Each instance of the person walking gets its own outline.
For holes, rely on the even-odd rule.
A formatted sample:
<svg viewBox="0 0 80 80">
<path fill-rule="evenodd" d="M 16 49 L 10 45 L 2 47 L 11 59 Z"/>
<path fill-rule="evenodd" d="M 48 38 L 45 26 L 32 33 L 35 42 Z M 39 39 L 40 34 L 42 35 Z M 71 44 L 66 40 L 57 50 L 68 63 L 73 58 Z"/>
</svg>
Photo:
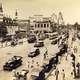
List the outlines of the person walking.
<svg viewBox="0 0 80 80">
<path fill-rule="evenodd" d="M 28 60 L 28 69 L 30 66 L 30 62 Z"/>
<path fill-rule="evenodd" d="M 65 73 L 63 68 L 62 71 L 62 80 L 65 80 Z"/>
<path fill-rule="evenodd" d="M 36 62 L 37 66 L 38 68 L 39 66 L 39 62 Z"/>
<path fill-rule="evenodd" d="M 46 59 L 46 54 L 44 52 L 44 59 Z"/>
<path fill-rule="evenodd" d="M 55 72 L 56 80 L 58 80 L 59 72 L 58 68 L 57 67 Z"/>
</svg>

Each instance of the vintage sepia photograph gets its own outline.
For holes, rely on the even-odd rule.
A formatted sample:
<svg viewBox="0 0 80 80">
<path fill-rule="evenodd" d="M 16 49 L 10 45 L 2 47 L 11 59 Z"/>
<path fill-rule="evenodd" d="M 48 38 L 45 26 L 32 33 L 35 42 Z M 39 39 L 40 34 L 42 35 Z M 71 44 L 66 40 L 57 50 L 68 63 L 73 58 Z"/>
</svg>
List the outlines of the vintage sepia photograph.
<svg viewBox="0 0 80 80">
<path fill-rule="evenodd" d="M 80 0 L 0 0 L 0 80 L 80 80 Z"/>
</svg>

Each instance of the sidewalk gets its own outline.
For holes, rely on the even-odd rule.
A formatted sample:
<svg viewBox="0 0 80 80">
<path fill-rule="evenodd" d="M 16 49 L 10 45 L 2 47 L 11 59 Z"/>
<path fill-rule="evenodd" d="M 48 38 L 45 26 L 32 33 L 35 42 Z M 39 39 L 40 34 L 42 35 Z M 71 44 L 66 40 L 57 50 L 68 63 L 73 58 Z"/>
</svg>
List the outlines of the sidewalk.
<svg viewBox="0 0 80 80">
<path fill-rule="evenodd" d="M 68 60 L 66 60 L 66 56 L 63 56 L 61 60 L 61 63 L 57 65 L 57 70 L 58 68 L 59 72 L 58 80 L 63 80 L 63 76 L 62 71 L 64 69 L 65 76 L 65 80 L 74 80 L 73 75 L 72 77 L 71 72 L 73 72 L 73 68 L 71 64 L 71 62 L 69 58 L 71 57 L 69 56 L 68 55 Z M 50 75 L 47 80 L 56 80 L 55 71 L 55 70 L 51 73 L 51 77 Z"/>
</svg>

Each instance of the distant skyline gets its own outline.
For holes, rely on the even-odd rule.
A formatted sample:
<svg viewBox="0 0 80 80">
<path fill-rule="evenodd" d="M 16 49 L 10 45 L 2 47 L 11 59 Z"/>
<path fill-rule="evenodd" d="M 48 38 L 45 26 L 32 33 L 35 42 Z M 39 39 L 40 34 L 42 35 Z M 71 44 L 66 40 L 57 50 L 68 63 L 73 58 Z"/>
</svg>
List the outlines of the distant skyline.
<svg viewBox="0 0 80 80">
<path fill-rule="evenodd" d="M 57 14 L 57 16 L 60 11 L 62 12 L 65 23 L 73 23 L 77 22 L 80 23 L 80 0 L 0 0 L 0 2 L 2 2 L 4 13 L 9 16 L 14 17 L 14 15 L 17 8 L 19 17 L 24 18 L 28 18 L 26 17 L 38 14 L 41 14 L 45 16 L 49 16 L 49 18 L 52 14 L 53 13 Z"/>
</svg>

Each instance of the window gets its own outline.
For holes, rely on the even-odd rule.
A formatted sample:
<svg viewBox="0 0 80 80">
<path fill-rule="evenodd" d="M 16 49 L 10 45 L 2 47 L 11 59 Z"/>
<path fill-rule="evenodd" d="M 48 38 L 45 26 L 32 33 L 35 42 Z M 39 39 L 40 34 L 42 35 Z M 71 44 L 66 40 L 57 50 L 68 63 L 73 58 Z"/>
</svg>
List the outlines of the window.
<svg viewBox="0 0 80 80">
<path fill-rule="evenodd" d="M 39 29 L 39 25 L 38 23 L 38 27 Z"/>
<path fill-rule="evenodd" d="M 37 27 L 35 23 L 35 29 Z"/>
<path fill-rule="evenodd" d="M 47 24 L 47 27 L 49 27 L 49 24 Z"/>
<path fill-rule="evenodd" d="M 41 27 L 43 27 L 43 24 L 41 24 Z"/>
<path fill-rule="evenodd" d="M 44 28 L 46 28 L 46 24 L 44 24 Z"/>
</svg>

